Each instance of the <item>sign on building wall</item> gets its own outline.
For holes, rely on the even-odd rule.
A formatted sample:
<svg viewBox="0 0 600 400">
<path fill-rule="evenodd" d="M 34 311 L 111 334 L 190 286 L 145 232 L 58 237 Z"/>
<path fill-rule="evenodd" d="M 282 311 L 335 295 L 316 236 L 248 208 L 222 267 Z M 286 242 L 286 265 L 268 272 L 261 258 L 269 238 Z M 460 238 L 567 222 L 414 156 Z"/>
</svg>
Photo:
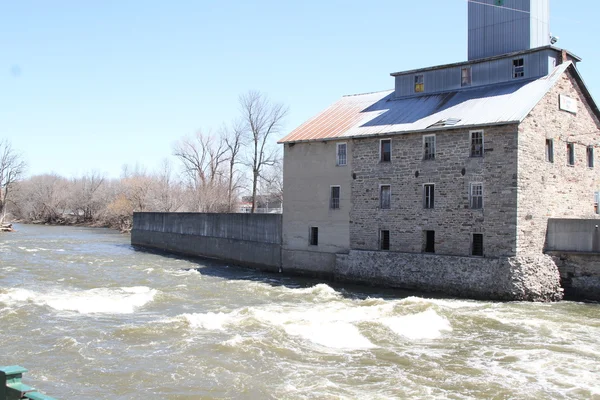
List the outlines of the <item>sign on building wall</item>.
<svg viewBox="0 0 600 400">
<path fill-rule="evenodd" d="M 577 102 L 576 100 L 565 95 L 559 95 L 559 109 L 562 110 L 576 114 L 577 112 Z"/>
</svg>

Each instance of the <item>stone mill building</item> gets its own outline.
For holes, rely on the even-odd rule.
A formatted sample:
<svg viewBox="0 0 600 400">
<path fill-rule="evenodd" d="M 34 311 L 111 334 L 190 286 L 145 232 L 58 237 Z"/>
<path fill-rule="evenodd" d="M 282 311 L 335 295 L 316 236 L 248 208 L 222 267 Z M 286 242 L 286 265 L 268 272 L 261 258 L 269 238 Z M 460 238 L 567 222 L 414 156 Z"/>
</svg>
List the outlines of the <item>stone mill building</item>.
<svg viewBox="0 0 600 400">
<path fill-rule="evenodd" d="M 469 297 L 528 300 L 556 300 L 563 297 L 556 260 L 546 254 L 549 219 L 592 219 L 598 216 L 600 112 L 576 67 L 581 58 L 556 46 L 549 28 L 549 0 L 480 0 L 468 2 L 468 61 L 392 73 L 394 90 L 345 96 L 279 141 L 284 144 L 284 189 L 282 263 L 284 269 L 320 273 L 342 279 L 377 283 L 402 288 L 439 291 Z"/>
</svg>

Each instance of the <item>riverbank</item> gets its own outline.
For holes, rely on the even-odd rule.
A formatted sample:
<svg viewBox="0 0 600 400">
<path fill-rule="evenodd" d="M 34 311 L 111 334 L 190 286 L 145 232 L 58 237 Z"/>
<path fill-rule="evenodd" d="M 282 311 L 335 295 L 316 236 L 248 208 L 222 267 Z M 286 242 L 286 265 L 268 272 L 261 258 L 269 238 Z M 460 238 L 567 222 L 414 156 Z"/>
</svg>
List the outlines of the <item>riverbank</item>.
<svg viewBox="0 0 600 400">
<path fill-rule="evenodd" d="M 33 220 L 11 220 L 11 222 L 0 225 L 10 225 L 17 224 L 47 226 L 61 226 L 76 227 L 99 228 L 106 228 L 116 230 L 122 233 L 131 233 L 132 225 L 131 221 L 122 223 L 109 222 L 103 221 L 79 221 L 75 218 L 67 218 L 62 218 L 51 221 Z M 0 229 L 0 233 L 5 230 Z"/>
</svg>

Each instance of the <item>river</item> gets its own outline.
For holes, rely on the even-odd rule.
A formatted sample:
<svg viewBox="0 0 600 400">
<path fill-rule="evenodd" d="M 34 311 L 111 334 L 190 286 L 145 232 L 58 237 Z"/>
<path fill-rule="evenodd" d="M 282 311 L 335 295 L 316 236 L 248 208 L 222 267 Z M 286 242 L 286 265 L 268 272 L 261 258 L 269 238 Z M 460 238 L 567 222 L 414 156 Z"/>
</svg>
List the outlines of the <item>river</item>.
<svg viewBox="0 0 600 400">
<path fill-rule="evenodd" d="M 472 399 L 600 399 L 600 305 L 568 302 L 553 304 L 505 303 L 436 298 L 423 294 L 340 286 L 194 260 L 185 260 L 137 251 L 129 245 L 129 236 L 102 229 L 19 225 L 15 233 L 0 234 L 0 365 L 20 365 L 29 369 L 24 382 L 60 399 Z"/>
</svg>

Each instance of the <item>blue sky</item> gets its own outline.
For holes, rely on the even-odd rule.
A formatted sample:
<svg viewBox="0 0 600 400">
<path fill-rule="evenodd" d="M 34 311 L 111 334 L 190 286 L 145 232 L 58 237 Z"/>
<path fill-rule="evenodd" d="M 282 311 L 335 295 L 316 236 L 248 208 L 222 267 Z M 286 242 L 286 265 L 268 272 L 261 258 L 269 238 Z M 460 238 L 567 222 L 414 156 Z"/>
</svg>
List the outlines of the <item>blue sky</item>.
<svg viewBox="0 0 600 400">
<path fill-rule="evenodd" d="M 238 115 L 238 96 L 250 90 L 259 90 L 290 107 L 285 132 L 291 130 L 343 95 L 394 88 L 391 72 L 466 60 L 467 0 L 366 1 L 246 1 L 56 0 L 0 0 L 0 138 L 7 138 L 26 155 L 30 175 L 51 172 L 73 177 L 94 169 L 117 178 L 123 164 L 142 164 L 152 170 L 170 155 L 175 140 L 200 130 L 215 130 Z M 579 68 L 594 97 L 600 100 L 600 48 L 596 34 L 600 5 L 594 1 L 551 0 L 551 25 L 553 34 L 561 37 L 558 45 L 584 58 Z"/>
</svg>

